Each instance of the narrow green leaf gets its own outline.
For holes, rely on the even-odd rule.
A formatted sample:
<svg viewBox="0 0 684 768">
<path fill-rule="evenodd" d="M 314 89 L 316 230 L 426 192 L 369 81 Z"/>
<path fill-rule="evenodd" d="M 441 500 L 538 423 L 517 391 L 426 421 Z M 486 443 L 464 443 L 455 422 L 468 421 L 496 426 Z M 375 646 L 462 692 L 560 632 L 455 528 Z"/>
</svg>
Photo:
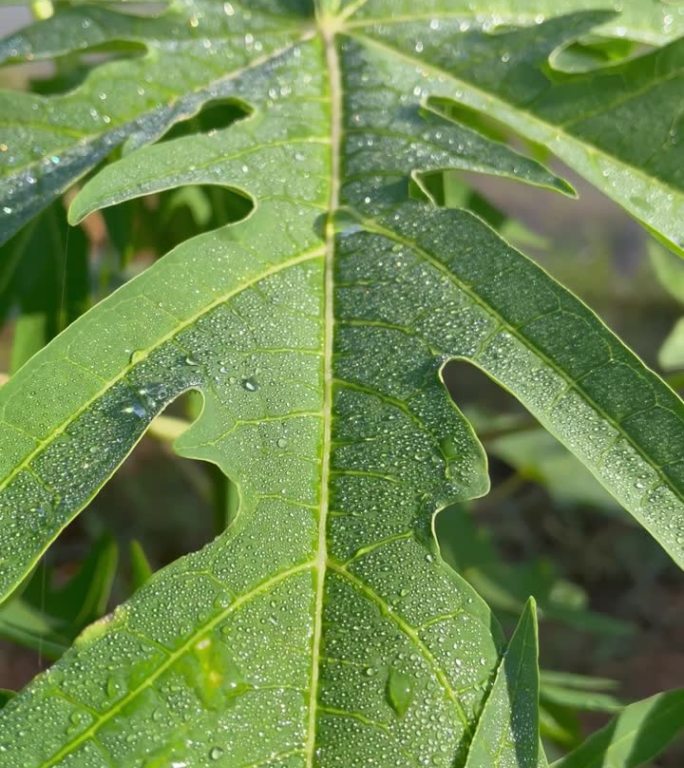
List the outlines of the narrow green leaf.
<svg viewBox="0 0 684 768">
<path fill-rule="evenodd" d="M 566 672 L 547 670 L 543 670 L 540 675 L 542 684 L 548 684 L 577 690 L 596 691 L 613 691 L 617 689 L 618 683 L 613 679 L 582 675 Z"/>
<path fill-rule="evenodd" d="M 665 249 L 652 239 L 647 244 L 648 253 L 657 278 L 664 289 L 680 303 L 684 305 L 684 264 L 671 253 Z"/>
<path fill-rule="evenodd" d="M 11 311 L 18 311 L 13 338 L 10 372 L 14 372 L 85 309 L 88 301 L 88 281 L 87 244 L 81 228 L 68 228 L 63 205 L 56 203 L 48 209 L 29 227 L 0 248 L 0 318 L 6 318 Z"/>
<path fill-rule="evenodd" d="M 658 360 L 661 367 L 667 371 L 684 369 L 684 318 L 680 318 L 676 323 L 667 337 L 664 342 L 658 353 Z"/>
<path fill-rule="evenodd" d="M 141 587 L 148 581 L 154 572 L 140 542 L 133 540 L 130 545 L 129 552 L 131 567 L 131 575 L 133 591 L 137 591 Z"/>
<path fill-rule="evenodd" d="M 684 728 L 684 688 L 660 694 L 627 706 L 605 727 L 594 734 L 583 744 L 567 756 L 553 763 L 553 768 L 637 768 L 658 755 Z"/>
<path fill-rule="evenodd" d="M 624 705 L 613 695 L 592 691 L 582 690 L 578 691 L 572 688 L 544 683 L 542 690 L 543 699 L 548 702 L 583 711 L 614 712 L 620 709 Z"/>
<path fill-rule="evenodd" d="M 116 570 L 118 559 L 118 547 L 115 540 L 110 536 L 105 536 L 95 543 L 79 570 L 64 586 L 58 589 L 48 589 L 44 597 L 45 603 L 51 615 L 59 618 L 69 627 L 74 635 L 81 631 L 86 625 L 100 618 L 106 611 Z"/>
<path fill-rule="evenodd" d="M 539 691 L 538 654 L 538 641 L 534 601 L 530 601 L 523 612 L 515 632 L 502 658 L 469 749 L 465 768 L 480 768 L 485 765 L 494 768 L 533 768 L 539 764 L 539 733 L 537 707 Z"/>
<path fill-rule="evenodd" d="M 53 618 L 29 604 L 21 598 L 17 598 L 0 608 L 0 636 L 6 639 L 38 652 L 47 658 L 54 659 L 59 658 L 67 649 L 69 645 L 69 639 L 68 634 L 60 631 L 59 622 Z"/>
</svg>

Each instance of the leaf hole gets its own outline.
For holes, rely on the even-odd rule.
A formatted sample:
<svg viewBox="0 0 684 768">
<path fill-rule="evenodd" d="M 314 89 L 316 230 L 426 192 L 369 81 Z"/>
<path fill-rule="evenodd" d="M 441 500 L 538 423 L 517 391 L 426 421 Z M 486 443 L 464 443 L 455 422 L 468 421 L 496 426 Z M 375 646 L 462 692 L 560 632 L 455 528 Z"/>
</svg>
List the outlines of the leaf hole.
<svg viewBox="0 0 684 768">
<path fill-rule="evenodd" d="M 549 66 L 553 79 L 558 79 L 553 73 L 561 73 L 565 75 L 574 75 L 586 73 L 609 67 L 613 67 L 645 55 L 654 51 L 655 47 L 642 42 L 635 41 L 624 37 L 611 37 L 596 35 L 590 35 L 559 47 L 549 55 Z"/>
<path fill-rule="evenodd" d="M 198 112 L 184 120 L 175 123 L 159 141 L 165 141 L 198 133 L 209 133 L 227 128 L 239 120 L 249 117 L 252 112 L 251 107 L 245 102 L 235 99 L 217 99 L 207 101 Z"/>
</svg>

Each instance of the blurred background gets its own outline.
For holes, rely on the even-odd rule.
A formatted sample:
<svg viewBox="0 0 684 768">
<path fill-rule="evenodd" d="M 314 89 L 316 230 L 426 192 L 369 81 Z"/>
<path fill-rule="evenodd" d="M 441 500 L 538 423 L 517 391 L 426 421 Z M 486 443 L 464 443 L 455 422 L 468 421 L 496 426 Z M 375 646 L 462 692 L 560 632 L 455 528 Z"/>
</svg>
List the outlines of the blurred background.
<svg viewBox="0 0 684 768">
<path fill-rule="evenodd" d="M 449 364 L 445 378 L 455 400 L 472 419 L 489 455 L 492 490 L 488 497 L 440 512 L 436 525 L 444 558 L 461 572 L 486 599 L 509 632 L 529 593 L 537 598 L 541 617 L 542 727 L 550 759 L 561 754 L 603 723 L 624 703 L 684 684 L 684 591 L 681 574 L 653 540 L 627 516 L 580 464 L 535 423 L 519 404 L 479 372 L 464 364 Z M 196 412 L 197 401 L 186 395 L 158 419 L 118 473 L 52 547 L 20 595 L 0 610 L 0 687 L 15 691 L 58 657 L 83 627 L 129 596 L 156 569 L 212 539 L 228 523 L 232 511 L 229 482 L 212 466 L 179 459 L 170 444 Z M 578 200 L 500 180 L 455 173 L 436 174 L 429 183 L 443 204 L 470 206 L 577 295 L 681 394 L 684 387 L 684 261 L 664 250 L 618 208 L 557 163 L 552 166 L 579 190 Z M 245 216 L 250 203 L 218 188 L 188 187 L 126 204 L 89 218 L 80 228 L 67 228 L 64 201 L 59 201 L 0 250 L 0 383 L 77 316 L 188 236 Z M 68 57 L 58 65 L 10 67 L 0 71 L 0 88 L 31 88 L 44 93 L 64 92 L 78 83 L 98 59 Z M 167 137 L 223 125 L 239 116 L 232 106 L 215 105 L 191 120 L 176 126 Z M 31 19 L 25 7 L 0 6 L 0 37 Z M 681 741 L 651 765 L 669 768 L 684 766 L 684 745 Z M 483 128 L 520 147 L 523 142 L 478 118 Z M 524 145 L 525 150 L 548 162 L 541 148 Z"/>
</svg>

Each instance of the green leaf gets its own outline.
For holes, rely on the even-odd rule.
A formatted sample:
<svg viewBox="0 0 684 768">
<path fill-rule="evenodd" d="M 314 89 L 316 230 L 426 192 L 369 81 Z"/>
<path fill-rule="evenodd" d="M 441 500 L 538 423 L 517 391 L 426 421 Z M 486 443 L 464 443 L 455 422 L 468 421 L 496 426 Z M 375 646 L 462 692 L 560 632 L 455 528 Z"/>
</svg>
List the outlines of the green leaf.
<svg viewBox="0 0 684 768">
<path fill-rule="evenodd" d="M 0 689 L 0 708 L 1 708 L 16 695 L 14 691 L 2 688 L 4 689 Z"/>
<path fill-rule="evenodd" d="M 458 25 L 435 17 L 438 27 L 426 30 L 425 21 L 411 19 L 416 10 L 413 2 L 394 4 L 382 24 L 373 22 L 375 6 L 388 3 L 365 3 L 358 19 L 353 20 L 354 36 L 381 56 L 400 57 L 407 65 L 424 66 L 428 76 L 441 79 L 440 88 L 430 92 L 430 98 L 443 96 L 484 112 L 519 132 L 527 139 L 540 143 L 682 253 L 684 240 L 679 222 L 684 214 L 684 180 L 679 170 L 684 166 L 681 118 L 678 106 L 682 92 L 681 62 L 684 55 L 684 41 L 680 40 L 644 56 L 594 72 L 569 75 L 549 71 L 547 61 L 554 50 L 585 34 L 608 17 L 599 13 L 570 15 L 533 27 L 490 35 L 475 29 L 460 33 Z M 652 145 L 657 135 L 659 151 L 648 156 L 643 147 Z M 630 132 L 621 131 L 629 123 Z"/>
<path fill-rule="evenodd" d="M 627 635 L 631 630 L 630 625 L 602 614 L 594 613 L 586 609 L 587 596 L 577 587 L 561 579 L 548 560 L 537 559 L 513 565 L 506 563 L 489 539 L 486 532 L 476 527 L 474 517 L 464 509 L 456 507 L 438 516 L 436 527 L 444 560 L 461 573 L 494 610 L 517 614 L 521 611 L 528 596 L 532 595 L 539 606 L 543 618 L 561 622 L 578 630 L 614 636 Z"/>
<path fill-rule="evenodd" d="M 13 311 L 19 311 L 13 338 L 10 371 L 14 371 L 68 324 L 85 310 L 88 296 L 87 251 L 85 238 L 81 228 L 70 229 L 67 225 L 64 207 L 57 203 L 48 209 L 26 229 L 0 248 L 0 318 L 4 320 Z"/>
<path fill-rule="evenodd" d="M 552 768 L 600 768 L 605 765 L 614 768 L 634 768 L 645 764 L 665 749 L 668 745 L 684 728 L 684 688 L 660 694 L 627 706 L 605 727 L 594 734 L 583 744 L 567 756 L 553 763 Z"/>
<path fill-rule="evenodd" d="M 543 698 L 545 703 L 551 703 L 585 711 L 614 712 L 622 707 L 621 702 L 612 695 L 598 692 L 583 690 L 578 690 L 568 687 L 555 685 L 545 682 L 543 686 Z"/>
<path fill-rule="evenodd" d="M 149 562 L 142 546 L 138 541 L 132 541 L 129 550 L 132 578 L 131 577 L 133 591 L 135 591 L 144 585 L 151 577 L 154 571 Z"/>
<path fill-rule="evenodd" d="M 651 263 L 659 282 L 664 289 L 680 303 L 684 305 L 684 264 L 671 253 L 666 250 L 653 240 L 649 240 L 647 247 Z"/>
<path fill-rule="evenodd" d="M 534 602 L 530 601 L 523 612 L 515 632 L 503 656 L 468 752 L 465 768 L 479 768 L 483 766 L 532 768 L 538 764 L 539 741 L 537 717 L 537 704 L 539 693 L 539 678 L 537 668 L 538 642 Z"/>
<path fill-rule="evenodd" d="M 658 360 L 661 367 L 666 371 L 684 369 L 684 318 L 680 318 L 674 326 L 660 349 L 658 353 Z"/>
<path fill-rule="evenodd" d="M 16 598 L 9 603 L 0 608 L 0 636 L 21 645 L 35 650 L 48 658 L 55 659 L 60 657 L 69 646 L 69 638 L 67 634 L 62 632 L 58 621 L 28 603 L 21 598 Z"/>
<path fill-rule="evenodd" d="M 541 430 L 532 430 L 515 434 L 508 434 L 489 441 L 488 446 L 492 454 L 499 457 L 516 469 L 523 477 L 546 486 L 558 503 L 588 504 L 600 508 L 614 509 L 616 505 L 614 501 L 594 478 L 575 458 L 547 433 Z"/>
<path fill-rule="evenodd" d="M 51 615 L 57 617 L 67 625 L 72 636 L 78 633 L 87 625 L 100 618 L 106 611 L 118 560 L 118 546 L 111 536 L 104 536 L 94 544 L 79 570 L 65 585 L 58 589 L 48 588 L 42 597 Z"/>
<path fill-rule="evenodd" d="M 5 184 L 8 233 L 124 141 L 125 155 L 96 174 L 71 205 L 73 221 L 102 206 L 183 185 L 221 185 L 250 197 L 255 207 L 245 219 L 187 240 L 77 321 L 30 361 L 0 391 L 0 592 L 10 596 L 52 541 L 102 487 L 160 412 L 185 390 L 201 390 L 205 407 L 175 445 L 180 454 L 214 463 L 230 478 L 240 499 L 227 530 L 210 544 L 154 574 L 127 603 L 86 629 L 65 656 L 3 709 L 0 730 L 8 764 L 37 767 L 219 765 L 291 768 L 431 764 L 437 768 L 473 765 L 493 733 L 503 761 L 540 765 L 536 707 L 536 630 L 530 605 L 505 655 L 502 634 L 482 599 L 441 560 L 432 530 L 435 511 L 487 491 L 486 457 L 469 424 L 451 402 L 441 382 L 440 370 L 450 358 L 469 360 L 508 389 L 589 468 L 680 564 L 684 562 L 683 404 L 588 309 L 468 211 L 439 209 L 429 198 L 412 196 L 423 174 L 450 168 L 498 174 L 569 193 L 567 185 L 537 163 L 442 114 L 430 97 L 460 99 L 453 75 L 443 74 L 439 56 L 450 54 L 458 71 L 464 55 L 486 84 L 501 76 L 502 45 L 511 43 L 511 99 L 522 98 L 518 76 L 539 83 L 548 52 L 608 18 L 591 13 L 492 35 L 445 16 L 435 31 L 429 21 L 444 5 L 425 2 L 426 18 L 412 23 L 441 48 L 403 53 L 391 25 L 373 24 L 362 16 L 387 4 L 342 3 L 350 18 L 330 18 L 335 3 L 315 9 L 305 1 L 216 2 L 175 3 L 158 18 L 142 18 L 98 6 L 69 8 L 4 46 L 33 56 L 122 42 L 145 44 L 145 57 L 96 67 L 79 89 L 51 99 L 15 94 L 2 96 L 13 117 Z M 208 103 L 229 99 L 245 106 L 248 117 L 223 127 L 142 147 Z M 619 96 L 629 70 L 602 86 Z"/>
</svg>

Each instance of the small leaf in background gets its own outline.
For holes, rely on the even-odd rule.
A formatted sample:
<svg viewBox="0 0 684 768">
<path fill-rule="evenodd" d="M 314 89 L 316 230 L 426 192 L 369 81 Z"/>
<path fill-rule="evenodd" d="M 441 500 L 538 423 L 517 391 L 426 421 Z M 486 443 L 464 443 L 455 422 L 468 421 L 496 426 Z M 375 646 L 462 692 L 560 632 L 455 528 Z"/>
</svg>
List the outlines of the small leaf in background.
<svg viewBox="0 0 684 768">
<path fill-rule="evenodd" d="M 132 591 L 136 591 L 148 582 L 153 573 L 153 570 L 149 562 L 141 544 L 137 541 L 131 541 L 129 549 L 129 554 L 131 566 L 131 579 Z"/>
<path fill-rule="evenodd" d="M 659 694 L 627 706 L 606 726 L 594 734 L 583 744 L 567 756 L 553 763 L 552 768 L 637 768 L 658 755 L 684 730 L 684 690 L 680 689 Z"/>
<path fill-rule="evenodd" d="M 677 322 L 659 350 L 658 359 L 660 366 L 666 371 L 680 370 L 684 368 L 684 317 L 677 321 Z"/>
<path fill-rule="evenodd" d="M 10 372 L 14 372 L 88 307 L 89 283 L 86 239 L 81 228 L 68 228 L 64 207 L 59 200 L 39 216 L 28 228 L 0 247 L 0 319 L 6 319 L 12 311 L 18 312 L 14 333 L 10 367 Z"/>
</svg>

